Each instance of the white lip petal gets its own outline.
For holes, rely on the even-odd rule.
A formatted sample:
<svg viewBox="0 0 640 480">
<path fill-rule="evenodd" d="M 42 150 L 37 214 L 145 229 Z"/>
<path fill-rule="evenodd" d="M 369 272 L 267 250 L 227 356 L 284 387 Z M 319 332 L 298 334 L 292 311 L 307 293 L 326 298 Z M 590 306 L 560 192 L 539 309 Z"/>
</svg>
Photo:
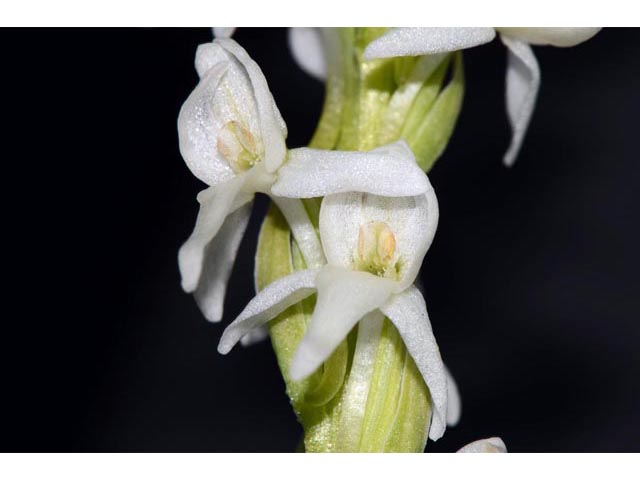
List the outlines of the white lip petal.
<svg viewBox="0 0 640 480">
<path fill-rule="evenodd" d="M 199 193 L 197 198 L 200 204 L 200 208 L 193 233 L 180 249 L 178 255 L 178 262 L 182 280 L 182 288 L 188 293 L 193 292 L 197 287 L 201 276 L 206 248 L 219 231 L 228 214 L 241 206 L 237 200 L 240 196 L 244 201 L 250 198 L 239 194 L 245 179 L 242 175 L 215 187 L 211 187 Z"/>
<path fill-rule="evenodd" d="M 433 404 L 433 415 L 429 435 L 432 440 L 437 440 L 442 436 L 446 428 L 447 408 L 447 381 L 445 368 L 441 358 L 438 346 L 432 331 L 423 297 L 415 287 L 411 287 L 406 290 L 394 296 L 384 305 L 380 309 L 395 325 L 418 369 L 422 375 L 429 390 Z"/>
<path fill-rule="evenodd" d="M 459 422 L 461 415 L 461 398 L 457 384 L 454 379 L 449 370 L 445 364 L 445 371 L 447 378 L 447 407 L 446 420 L 447 426 L 455 426 Z"/>
<path fill-rule="evenodd" d="M 265 324 L 287 308 L 299 302 L 315 292 L 317 270 L 303 270 L 291 274 L 274 281 L 257 294 L 249 303 L 237 318 L 224 331 L 218 346 L 218 353 L 225 354 L 229 352 L 237 342 L 255 328 Z"/>
<path fill-rule="evenodd" d="M 501 27 L 496 28 L 501 34 L 535 45 L 550 45 L 558 47 L 570 47 L 581 43 L 595 36 L 601 29 L 601 27 Z"/>
<path fill-rule="evenodd" d="M 238 249 L 245 232 L 251 213 L 251 205 L 246 205 L 227 216 L 218 232 L 205 249 L 202 272 L 194 294 L 196 301 L 207 320 L 218 323 L 222 318 L 225 294 L 228 281 L 234 264 Z"/>
<path fill-rule="evenodd" d="M 501 438 L 497 437 L 493 437 L 491 438 L 483 439 L 475 441 L 467 445 L 460 449 L 457 453 L 507 453 L 507 449 L 504 443 Z"/>
<path fill-rule="evenodd" d="M 313 27 L 293 27 L 288 29 L 288 43 L 293 57 L 301 69 L 313 77 L 321 81 L 326 78 L 327 68 L 322 33 L 319 28 Z"/>
<path fill-rule="evenodd" d="M 276 204 L 287 221 L 308 268 L 316 268 L 325 264 L 326 262 L 322 247 L 316 231 L 301 201 L 296 198 L 287 198 L 271 196 L 272 200 Z"/>
<path fill-rule="evenodd" d="M 394 28 L 369 44 L 365 51 L 365 59 L 384 58 L 402 56 L 411 56 L 449 52 L 472 47 L 489 42 L 496 36 L 494 28 L 478 27 L 427 27 L 425 28 Z"/>
<path fill-rule="evenodd" d="M 316 280 L 318 295 L 316 306 L 307 331 L 293 357 L 290 368 L 291 378 L 295 381 L 302 380 L 312 373 L 324 362 L 347 335 L 354 325 L 368 313 L 376 309 L 386 301 L 392 293 L 395 282 L 367 273 L 328 266 L 321 268 Z"/>
<path fill-rule="evenodd" d="M 426 192 L 430 187 L 427 177 L 416 163 L 415 158 L 409 148 L 392 147 L 375 149 L 368 152 L 348 151 L 333 151 L 304 148 L 293 149 L 289 153 L 288 161 L 278 170 L 278 179 L 271 189 L 274 194 L 285 197 L 302 198 L 320 197 L 335 193 L 362 192 L 391 197 L 420 195 Z"/>
<path fill-rule="evenodd" d="M 416 278 L 423 259 L 434 237 L 438 220 L 438 203 L 434 192 L 431 187 L 424 195 L 413 197 L 385 197 L 359 193 L 348 193 L 329 195 L 323 199 L 320 214 L 320 234 L 324 251 L 329 264 L 349 268 L 353 268 L 358 245 L 360 226 L 372 222 L 385 222 L 395 236 L 395 247 L 398 257 L 399 273 L 398 286 L 400 290 L 411 285 Z"/>
<path fill-rule="evenodd" d="M 505 154 L 503 161 L 506 166 L 513 165 L 520 149 L 533 112 L 540 83 L 540 70 L 534 54 L 530 46 L 526 43 L 507 36 L 501 36 L 502 41 L 508 49 L 508 64 L 506 78 L 506 100 L 508 117 L 512 130 L 512 139 L 509 148 Z"/>
<path fill-rule="evenodd" d="M 237 27 L 212 27 L 214 37 L 217 38 L 230 38 L 233 34 L 235 31 Z"/>
<path fill-rule="evenodd" d="M 285 159 L 286 153 L 285 139 L 287 134 L 286 127 L 276 106 L 265 77 L 258 65 L 237 42 L 231 39 L 223 38 L 216 41 L 239 61 L 246 70 L 252 85 L 259 118 L 263 142 L 265 149 L 265 156 L 264 160 L 266 169 L 269 173 L 273 173 Z"/>
</svg>

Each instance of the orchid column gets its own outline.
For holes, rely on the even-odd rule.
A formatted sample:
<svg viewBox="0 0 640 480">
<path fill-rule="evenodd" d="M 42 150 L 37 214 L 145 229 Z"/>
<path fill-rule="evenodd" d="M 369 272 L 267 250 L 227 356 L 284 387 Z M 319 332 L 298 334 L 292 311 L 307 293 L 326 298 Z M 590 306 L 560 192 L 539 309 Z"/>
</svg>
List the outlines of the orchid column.
<svg viewBox="0 0 640 480">
<path fill-rule="evenodd" d="M 387 199 L 365 194 L 328 196 L 322 207 L 323 224 L 319 226 L 321 198 L 303 200 L 307 213 L 319 232 L 328 262 L 332 264 L 332 238 L 350 237 L 346 231 L 339 235 L 328 231 L 330 223 L 339 223 L 343 218 L 332 218 L 340 203 L 362 205 L 359 229 L 347 257 L 353 260 L 348 268 L 398 281 L 402 286 L 396 295 L 404 298 L 397 309 L 384 307 L 368 314 L 356 325 L 322 365 L 303 381 L 294 381 L 301 376 L 290 370 L 301 342 L 313 327 L 311 323 L 318 309 L 315 295 L 310 295 L 286 309 L 267 325 L 294 410 L 304 428 L 304 449 L 310 452 L 382 451 L 423 452 L 427 438 L 437 439 L 443 434 L 446 418 L 446 381 L 442 378 L 437 347 L 433 341 L 434 354 L 417 356 L 411 350 L 412 339 L 432 344 L 431 330 L 402 335 L 402 322 L 409 305 L 424 309 L 424 301 L 412 284 L 431 238 L 423 239 L 421 255 L 402 251 L 404 238 L 417 239 L 435 230 L 435 224 L 427 228 L 425 223 L 437 218 L 437 204 L 434 196 L 429 205 L 436 210 L 422 216 L 419 203 Z M 365 28 L 291 30 L 292 49 L 302 65 L 315 74 L 326 77 L 326 97 L 323 113 L 310 146 L 315 149 L 368 151 L 401 139 L 407 142 L 422 169 L 427 172 L 444 149 L 455 125 L 462 100 L 464 86 L 461 54 L 442 54 L 365 61 L 364 54 L 367 45 L 384 33 L 385 29 Z M 272 206 L 262 226 L 256 259 L 256 285 L 259 292 L 278 280 L 307 269 L 303 254 L 291 234 L 289 225 L 276 206 Z M 394 224 L 393 213 L 412 211 L 407 221 L 423 229 L 402 231 Z M 321 301 L 324 276 L 329 286 L 337 280 L 328 274 L 329 264 L 308 285 L 318 289 Z M 408 276 L 401 272 L 409 257 L 418 259 Z M 241 337 L 231 329 L 227 336 Z"/>
</svg>

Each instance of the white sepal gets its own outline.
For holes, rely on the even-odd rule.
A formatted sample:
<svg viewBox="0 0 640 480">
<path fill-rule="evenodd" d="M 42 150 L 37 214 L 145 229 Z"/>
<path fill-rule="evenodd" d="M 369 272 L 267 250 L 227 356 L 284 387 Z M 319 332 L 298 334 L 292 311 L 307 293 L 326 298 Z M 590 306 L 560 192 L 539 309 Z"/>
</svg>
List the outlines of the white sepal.
<svg viewBox="0 0 640 480">
<path fill-rule="evenodd" d="M 228 353 L 238 341 L 255 328 L 265 324 L 287 308 L 299 302 L 313 293 L 315 289 L 317 270 L 303 270 L 291 274 L 274 281 L 257 294 L 249 303 L 241 313 L 224 331 L 218 346 L 218 352 L 222 354 Z"/>
<path fill-rule="evenodd" d="M 432 440 L 437 440 L 442 436 L 446 428 L 447 408 L 447 381 L 445 368 L 441 358 L 439 349 L 432 330 L 428 316 L 424 299 L 416 287 L 411 287 L 406 290 L 394 296 L 384 305 L 380 309 L 395 325 L 418 369 L 422 375 L 429 390 L 433 404 L 433 413 L 429 435 Z"/>
<path fill-rule="evenodd" d="M 325 48 L 323 42 L 323 36 L 320 28 L 312 27 L 293 27 L 288 29 L 288 43 L 293 57 L 302 70 L 311 76 L 321 81 L 326 78 L 327 70 L 325 52 Z"/>
<path fill-rule="evenodd" d="M 504 443 L 501 438 L 497 437 L 493 437 L 491 438 L 483 439 L 475 441 L 461 448 L 457 453 L 507 453 L 507 449 Z"/>
<path fill-rule="evenodd" d="M 243 202 L 238 202 L 236 198 L 251 199 L 239 194 L 245 180 L 245 176 L 238 176 L 217 186 L 210 187 L 199 193 L 197 199 L 200 204 L 200 208 L 194 230 L 189 238 L 181 247 L 178 254 L 178 260 L 182 281 L 182 288 L 188 293 L 192 292 L 197 288 L 203 268 L 205 252 L 206 248 L 219 231 L 227 215 L 241 206 Z"/>
<path fill-rule="evenodd" d="M 267 172 L 274 173 L 285 159 L 286 153 L 285 139 L 287 134 L 286 126 L 276 105 L 263 73 L 257 64 L 237 42 L 227 38 L 224 38 L 216 41 L 239 61 L 244 68 L 250 80 L 257 108 L 257 115 L 259 120 L 264 148 L 264 161 Z"/>
<path fill-rule="evenodd" d="M 495 29 L 503 35 L 523 41 L 533 45 L 550 45 L 558 47 L 571 47 L 586 41 L 596 35 L 602 29 L 599 27 L 499 27 Z"/>
<path fill-rule="evenodd" d="M 369 44 L 365 51 L 365 59 L 385 58 L 401 56 L 413 56 L 456 51 L 490 42 L 495 36 L 495 29 L 485 27 L 440 27 L 410 28 L 404 27 L 402 28 L 394 28 Z"/>
<path fill-rule="evenodd" d="M 453 427 L 459 422 L 461 415 L 461 398 L 457 384 L 454 379 L 449 370 L 445 364 L 445 371 L 447 378 L 447 412 L 446 416 L 447 426 Z"/>
<path fill-rule="evenodd" d="M 404 141 L 398 141 L 393 144 L 374 149 L 368 152 L 350 151 L 334 151 L 305 148 L 292 149 L 289 153 L 288 161 L 278 170 L 278 178 L 272 189 L 273 194 L 284 197 L 305 198 L 319 197 L 337 193 L 361 192 L 390 197 L 414 196 L 424 194 L 430 187 L 427 177 L 417 164 L 414 155 Z"/>
<path fill-rule="evenodd" d="M 290 368 L 291 378 L 295 381 L 302 380 L 312 373 L 326 360 L 354 326 L 359 321 L 368 313 L 383 305 L 393 292 L 395 282 L 364 272 L 327 265 L 321 269 L 316 278 L 316 285 L 318 292 L 317 302 L 306 333 L 293 356 Z"/>
<path fill-rule="evenodd" d="M 512 130 L 512 138 L 510 146 L 503 159 L 505 165 L 510 166 L 514 163 L 521 146 L 533 112 L 540 83 L 540 70 L 534 54 L 530 46 L 526 43 L 507 36 L 501 36 L 502 41 L 508 49 L 508 62 L 506 78 L 506 101 L 508 117 Z"/>
<path fill-rule="evenodd" d="M 322 247 L 314 226 L 311 222 L 302 202 L 296 198 L 286 198 L 271 195 L 273 201 L 278 207 L 285 218 L 298 245 L 306 264 L 307 268 L 316 268 L 325 264 L 326 262 Z"/>
<path fill-rule="evenodd" d="M 230 276 L 237 253 L 251 214 L 251 204 L 239 208 L 225 219 L 217 234 L 206 247 L 203 268 L 194 296 L 198 305 L 208 321 L 218 322 L 222 319 L 225 294 L 228 280 Z"/>
<path fill-rule="evenodd" d="M 190 95 L 181 108 L 178 119 L 179 146 L 181 154 L 192 173 L 198 178 L 210 186 L 215 185 L 231 178 L 235 175 L 233 170 L 227 161 L 218 153 L 217 143 L 220 130 L 226 119 L 217 119 L 215 103 L 219 103 L 218 89 L 231 64 L 226 61 L 221 61 L 208 69 L 203 75 L 199 84 Z M 208 58 L 214 58 L 217 49 L 208 49 L 208 53 L 200 58 L 202 64 L 208 63 Z"/>
</svg>

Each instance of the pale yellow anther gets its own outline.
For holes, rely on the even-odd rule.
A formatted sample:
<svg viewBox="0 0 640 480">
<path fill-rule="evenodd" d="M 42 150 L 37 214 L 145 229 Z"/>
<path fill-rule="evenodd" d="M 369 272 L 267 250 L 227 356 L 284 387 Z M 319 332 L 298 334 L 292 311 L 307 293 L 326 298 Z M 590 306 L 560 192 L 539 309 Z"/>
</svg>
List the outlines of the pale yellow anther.
<svg viewBox="0 0 640 480">
<path fill-rule="evenodd" d="M 248 170 L 260 159 L 260 150 L 255 138 L 250 131 L 237 121 L 228 121 L 218 134 L 217 145 L 218 152 L 224 157 L 232 168 L 238 173 Z"/>
<path fill-rule="evenodd" d="M 383 222 L 370 222 L 361 226 L 359 231 L 358 246 L 358 258 L 359 268 L 370 272 L 380 276 L 388 276 L 393 272 L 392 268 L 395 262 L 395 250 L 396 246 L 394 234 L 387 224 Z"/>
</svg>

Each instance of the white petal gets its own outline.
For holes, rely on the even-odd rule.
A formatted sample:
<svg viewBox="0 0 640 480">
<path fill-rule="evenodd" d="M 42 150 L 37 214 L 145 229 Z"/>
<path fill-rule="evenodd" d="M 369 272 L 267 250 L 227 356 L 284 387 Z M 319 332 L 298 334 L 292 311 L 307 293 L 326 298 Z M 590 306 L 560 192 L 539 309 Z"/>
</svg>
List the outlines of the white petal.
<svg viewBox="0 0 640 480">
<path fill-rule="evenodd" d="M 535 45 L 550 45 L 558 47 L 570 47 L 581 43 L 595 36 L 601 29 L 600 27 L 504 27 L 496 28 L 501 34 Z"/>
<path fill-rule="evenodd" d="M 399 270 L 399 290 L 403 289 L 412 284 L 417 275 L 423 259 L 434 237 L 438 220 L 438 205 L 434 191 L 430 188 L 425 195 L 413 197 L 384 197 L 358 193 L 350 193 L 330 195 L 323 199 L 320 214 L 320 232 L 323 248 L 329 264 L 352 268 L 354 259 L 357 252 L 360 226 L 372 222 L 385 222 L 394 234 Z"/>
<path fill-rule="evenodd" d="M 414 155 L 403 140 L 393 144 L 366 152 L 350 151 L 334 151 L 304 148 L 290 150 L 288 159 L 278 172 L 278 179 L 271 189 L 274 194 L 285 197 L 302 198 L 320 197 L 335 193 L 362 192 L 383 196 L 414 196 L 424 194 L 430 187 L 427 177 L 417 164 Z"/>
<path fill-rule="evenodd" d="M 235 31 L 237 27 L 212 27 L 214 37 L 217 38 L 230 38 L 233 34 Z"/>
<path fill-rule="evenodd" d="M 206 43 L 198 46 L 196 50 L 195 65 L 196 70 L 200 78 L 203 78 L 208 72 L 212 68 L 218 64 L 223 63 L 230 64 L 228 55 L 217 43 Z"/>
<path fill-rule="evenodd" d="M 458 453 L 507 453 L 507 449 L 504 443 L 501 438 L 497 437 L 494 437 L 486 439 L 478 440 L 471 443 L 458 450 Z"/>
<path fill-rule="evenodd" d="M 376 309 L 386 301 L 392 293 L 395 282 L 367 273 L 328 266 L 324 266 L 318 275 L 316 281 L 318 296 L 316 306 L 307 331 L 293 357 L 290 369 L 291 378 L 296 381 L 302 380 L 315 371 L 331 354 L 358 321 L 368 313 Z"/>
<path fill-rule="evenodd" d="M 447 381 L 445 368 L 441 358 L 439 349 L 431 327 L 423 297 L 415 287 L 411 287 L 405 291 L 395 295 L 384 305 L 380 309 L 395 325 L 418 369 L 422 375 L 429 390 L 433 405 L 433 413 L 429 436 L 433 440 L 439 439 L 443 434 L 446 428 L 447 410 Z"/>
<path fill-rule="evenodd" d="M 326 77 L 326 61 L 322 33 L 319 28 L 311 27 L 293 27 L 288 29 L 288 44 L 294 59 L 302 70 L 318 80 L 324 80 Z"/>
<path fill-rule="evenodd" d="M 242 346 L 247 347 L 263 341 L 263 340 L 267 339 L 269 334 L 266 326 L 262 325 L 253 329 L 244 336 L 240 341 Z"/>
<path fill-rule="evenodd" d="M 243 65 L 251 81 L 257 107 L 263 142 L 265 149 L 265 156 L 264 160 L 267 171 L 271 173 L 275 171 L 285 159 L 286 153 L 285 139 L 287 134 L 286 127 L 267 84 L 266 78 L 257 64 L 238 43 L 231 39 L 216 40 Z"/>
<path fill-rule="evenodd" d="M 245 205 L 229 215 L 223 223 L 217 234 L 209 243 L 205 250 L 205 255 L 202 272 L 194 294 L 196 301 L 208 321 L 217 322 L 222 320 L 224 301 L 227 285 L 237 253 L 251 214 L 251 205 Z"/>
<path fill-rule="evenodd" d="M 445 364 L 445 371 L 447 378 L 447 407 L 446 420 L 447 426 L 455 426 L 459 422 L 461 415 L 461 399 L 458 387 L 454 379 L 449 370 Z"/>
<path fill-rule="evenodd" d="M 521 146 L 533 112 L 540 83 L 540 70 L 534 54 L 530 46 L 526 43 L 501 35 L 501 40 L 507 47 L 509 52 L 506 79 L 506 97 L 507 111 L 512 131 L 512 138 L 510 146 L 503 159 L 505 165 L 510 167 L 514 163 Z"/>
<path fill-rule="evenodd" d="M 240 207 L 236 199 L 244 182 L 244 176 L 238 176 L 217 186 L 209 188 L 199 193 L 197 199 L 200 204 L 200 208 L 193 233 L 179 250 L 178 261 L 182 279 L 182 288 L 187 292 L 193 292 L 198 285 L 203 267 L 205 252 L 206 248 L 218 232 L 227 216 L 236 208 Z"/>
<path fill-rule="evenodd" d="M 365 59 L 384 58 L 402 56 L 412 56 L 456 51 L 490 42 L 495 36 L 494 28 L 478 27 L 442 27 L 408 28 L 394 28 L 369 44 L 365 51 Z"/>
<path fill-rule="evenodd" d="M 217 146 L 219 129 L 225 122 L 225 118 L 217 119 L 212 105 L 218 97 L 217 93 L 223 77 L 230 66 L 229 62 L 223 61 L 208 69 L 198 85 L 185 102 L 180 111 L 178 119 L 179 147 L 182 155 L 188 167 L 195 176 L 209 185 L 215 185 L 230 179 L 236 174 L 225 159 L 219 154 Z M 204 59 L 200 68 L 206 68 Z"/>
<path fill-rule="evenodd" d="M 322 247 L 315 228 L 311 222 L 307 213 L 301 201 L 296 198 L 287 198 L 271 196 L 272 199 L 284 216 L 299 247 L 306 264 L 307 268 L 316 268 L 325 264 L 326 262 Z"/>
<path fill-rule="evenodd" d="M 224 331 L 218 346 L 218 352 L 222 354 L 228 353 L 238 341 L 255 328 L 265 324 L 286 309 L 314 293 L 318 270 L 304 270 L 296 272 L 272 282 L 255 296 L 236 319 Z"/>
</svg>

